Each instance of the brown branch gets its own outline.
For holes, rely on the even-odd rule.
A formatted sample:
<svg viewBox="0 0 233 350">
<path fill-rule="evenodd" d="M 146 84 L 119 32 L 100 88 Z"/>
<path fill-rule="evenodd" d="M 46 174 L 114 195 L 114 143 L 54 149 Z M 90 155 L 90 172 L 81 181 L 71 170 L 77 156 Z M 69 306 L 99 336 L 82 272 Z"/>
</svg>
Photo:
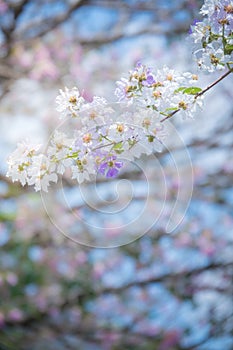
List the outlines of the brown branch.
<svg viewBox="0 0 233 350">
<path fill-rule="evenodd" d="M 8 28 L 3 27 L 1 28 L 3 33 L 9 42 L 11 38 L 14 31 L 16 27 L 16 23 L 18 18 L 23 11 L 23 10 L 25 6 L 29 1 L 30 0 L 23 0 L 23 1 L 17 4 L 10 4 L 9 7 L 13 12 L 13 20 L 11 24 Z"/>
<path fill-rule="evenodd" d="M 90 6 L 95 6 L 102 7 L 119 10 L 123 10 L 129 12 L 150 12 L 150 13 L 154 12 L 157 16 L 157 18 L 161 17 L 161 13 L 163 17 L 164 18 L 171 18 L 171 15 L 176 13 L 177 11 L 182 10 L 187 10 L 187 5 L 185 2 L 177 4 L 176 8 L 165 8 L 159 5 L 153 0 L 149 1 L 128 3 L 128 2 L 120 0 L 93 0 L 87 5 Z"/>
<path fill-rule="evenodd" d="M 174 111 L 167 116 L 163 118 L 160 122 L 162 123 L 163 122 L 175 115 L 176 113 L 180 111 L 180 108 L 178 108 L 178 109 Z"/>
<path fill-rule="evenodd" d="M 205 93 L 217 84 L 222 80 L 227 77 L 230 73 L 233 73 L 233 69 L 228 70 L 224 75 L 223 75 L 218 79 L 204 89 L 200 92 L 201 93 L 196 94 L 195 99 L 199 97 Z"/>
<path fill-rule="evenodd" d="M 133 32 L 127 32 L 123 31 L 112 33 L 111 35 L 103 36 L 104 35 L 93 37 L 95 38 L 78 38 L 76 39 L 80 45 L 87 46 L 98 46 L 107 44 L 112 43 L 125 38 L 131 38 L 148 34 L 157 35 L 164 35 L 166 36 L 171 34 L 171 30 L 167 30 L 157 25 L 153 25 L 155 26 L 149 26 Z M 180 35 L 184 33 L 187 29 L 187 27 L 183 25 L 179 27 L 177 27 L 172 31 L 172 35 Z"/>
<path fill-rule="evenodd" d="M 95 6 L 108 8 L 120 10 L 131 11 L 153 11 L 158 12 L 159 8 L 154 1 L 149 1 L 142 3 L 129 3 L 124 1 L 116 0 L 106 0 L 108 1 L 102 0 L 96 0 L 94 1 L 90 1 L 89 7 L 90 6 Z M 170 13 L 171 11 L 167 10 L 164 10 Z M 177 9 L 180 9 L 180 5 L 179 8 Z"/>
<path fill-rule="evenodd" d="M 230 266 L 232 267 L 233 265 L 233 261 L 223 264 L 225 263 L 217 263 L 213 262 L 208 265 L 200 267 L 195 269 L 177 272 L 175 273 L 169 273 L 158 277 L 154 277 L 143 280 L 139 280 L 133 281 L 120 287 L 112 287 L 103 289 L 97 292 L 98 295 L 121 292 L 135 286 L 143 287 L 148 285 L 149 284 L 155 283 L 162 282 L 168 279 L 177 279 L 185 277 L 190 277 L 197 274 L 204 272 L 207 270 L 213 270 L 221 268 L 226 268 Z"/>
<path fill-rule="evenodd" d="M 90 296 L 95 298 L 104 294 L 119 293 L 123 292 L 128 289 L 135 286 L 140 287 L 144 287 L 150 284 L 163 282 L 168 279 L 177 279 L 185 277 L 190 277 L 197 274 L 204 272 L 208 270 L 213 270 L 223 268 L 233 267 L 233 262 L 223 263 L 219 263 L 213 262 L 208 265 L 191 270 L 186 271 L 182 271 L 175 273 L 171 273 L 157 277 L 153 277 L 148 279 L 136 281 L 131 282 L 120 287 L 110 287 L 101 289 L 94 291 L 90 291 Z M 59 305 L 56 305 L 61 309 L 59 310 L 63 310 L 70 306 L 74 303 L 80 302 L 87 299 L 89 295 L 87 290 L 87 292 L 79 293 L 66 300 Z M 37 321 L 38 317 L 42 317 L 42 318 L 47 316 L 47 311 L 45 310 L 35 315 L 31 315 L 16 323 L 26 326 L 29 325 L 33 322 Z M 6 321 L 6 325 L 14 325 L 16 322 L 10 321 Z"/>
<path fill-rule="evenodd" d="M 41 37 L 48 33 L 50 31 L 54 29 L 63 23 L 67 20 L 68 20 L 72 13 L 76 10 L 84 5 L 87 5 L 89 1 L 90 0 L 79 0 L 79 1 L 70 6 L 67 11 L 56 17 L 53 20 L 49 19 L 48 22 L 43 21 L 43 27 L 47 25 L 47 27 L 36 34 L 35 38 Z M 32 22 L 28 24 L 26 28 L 20 33 L 21 37 L 25 35 L 29 30 L 34 28 L 35 24 L 35 22 Z"/>
<path fill-rule="evenodd" d="M 18 17 L 19 17 L 23 10 L 25 6 L 30 0 L 23 0 L 21 3 L 17 4 L 12 4 L 8 7 L 12 9 L 13 9 L 14 17 L 14 18 L 16 21 Z"/>
<path fill-rule="evenodd" d="M 199 93 L 196 94 L 194 98 L 196 99 L 204 94 L 209 90 L 216 85 L 225 78 L 231 73 L 233 73 L 233 69 L 229 69 L 228 71 L 219 78 L 204 89 Z M 178 108 L 178 109 L 174 111 L 168 115 L 160 121 L 161 123 L 169 119 L 173 116 L 178 112 L 180 111 L 180 108 Z"/>
</svg>

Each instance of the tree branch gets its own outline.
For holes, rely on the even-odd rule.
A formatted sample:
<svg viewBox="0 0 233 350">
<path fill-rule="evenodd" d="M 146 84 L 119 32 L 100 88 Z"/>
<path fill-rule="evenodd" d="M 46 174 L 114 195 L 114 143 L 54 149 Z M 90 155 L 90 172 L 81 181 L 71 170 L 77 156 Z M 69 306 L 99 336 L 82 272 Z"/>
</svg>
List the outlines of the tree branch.
<svg viewBox="0 0 233 350">
<path fill-rule="evenodd" d="M 195 96 L 195 100 L 196 99 L 204 94 L 209 90 L 212 88 L 225 78 L 231 73 L 233 73 L 233 68 L 231 69 L 230 69 L 218 79 L 204 89 L 199 93 L 198 92 Z M 178 112 L 180 111 L 180 108 L 178 108 L 178 109 L 174 111 L 160 121 L 162 123 L 168 119 L 169 119 L 173 116 Z"/>
<path fill-rule="evenodd" d="M 86 299 L 90 296 L 95 298 L 102 295 L 107 294 L 121 293 L 130 288 L 135 286 L 140 287 L 144 287 L 150 284 L 163 282 L 168 279 L 177 279 L 186 277 L 186 278 L 209 270 L 222 269 L 228 268 L 233 266 L 233 261 L 225 263 L 212 262 L 208 265 L 204 266 L 191 270 L 186 271 L 182 271 L 175 273 L 171 273 L 167 274 L 157 277 L 152 277 L 148 279 L 142 280 L 137 280 L 124 285 L 120 287 L 110 287 L 101 289 L 94 291 L 87 292 L 83 293 L 79 293 L 64 301 L 60 305 L 56 305 L 62 310 L 81 301 L 82 299 Z M 29 316 L 16 323 L 26 326 L 30 324 L 31 322 L 35 322 L 39 317 L 47 317 L 47 311 L 43 311 L 38 314 Z M 6 321 L 6 325 L 12 325 L 15 323 L 12 321 Z"/>
<path fill-rule="evenodd" d="M 143 280 L 137 280 L 124 285 L 120 287 L 115 287 L 105 288 L 99 291 L 96 293 L 101 295 L 103 294 L 116 293 L 121 292 L 135 286 L 142 287 L 146 286 L 149 284 L 155 283 L 159 283 L 172 278 L 177 279 L 185 277 L 190 277 L 197 274 L 204 272 L 207 270 L 215 270 L 215 269 L 231 267 L 233 266 L 233 261 L 225 263 L 219 263 L 213 262 L 208 265 L 197 268 L 190 270 L 182 271 L 174 273 L 170 273 L 157 277 L 153 277 Z"/>
<path fill-rule="evenodd" d="M 227 77 L 230 73 L 233 73 L 233 69 L 231 69 L 229 70 L 218 79 L 204 89 L 200 92 L 201 93 L 196 94 L 195 99 L 196 99 L 207 92 L 209 90 L 217 84 L 222 80 Z"/>
<path fill-rule="evenodd" d="M 3 33 L 7 39 L 9 41 L 11 38 L 14 31 L 16 27 L 17 20 L 21 13 L 22 13 L 25 6 L 30 0 L 23 0 L 22 2 L 14 4 L 10 4 L 9 7 L 13 12 L 13 20 L 11 24 L 8 28 L 3 27 L 1 28 Z"/>
<path fill-rule="evenodd" d="M 36 38 L 41 37 L 43 36 L 63 23 L 67 20 L 68 20 L 72 13 L 76 10 L 84 5 L 87 5 L 89 2 L 89 0 L 79 0 L 78 2 L 74 2 L 74 4 L 69 7 L 67 11 L 56 17 L 55 17 L 53 21 L 50 18 L 46 23 L 44 20 L 43 25 L 44 29 L 38 32 L 35 36 Z M 26 33 L 35 27 L 35 21 L 31 22 L 25 27 L 24 28 L 20 34 L 21 38 L 22 37 L 28 34 Z"/>
</svg>

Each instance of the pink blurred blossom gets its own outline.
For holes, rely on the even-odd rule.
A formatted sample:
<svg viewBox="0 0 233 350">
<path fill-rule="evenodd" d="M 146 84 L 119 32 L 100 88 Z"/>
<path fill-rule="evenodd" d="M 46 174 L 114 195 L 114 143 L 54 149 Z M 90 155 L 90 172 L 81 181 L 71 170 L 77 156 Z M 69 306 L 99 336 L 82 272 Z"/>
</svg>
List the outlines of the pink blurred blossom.
<svg viewBox="0 0 233 350">
<path fill-rule="evenodd" d="M 0 14 L 4 14 L 8 9 L 8 6 L 5 1 L 1 0 L 0 1 Z"/>
<path fill-rule="evenodd" d="M 167 350 L 172 348 L 179 343 L 181 336 L 180 332 L 177 330 L 171 330 L 167 332 L 164 339 L 160 345 L 158 350 Z"/>
<path fill-rule="evenodd" d="M 7 318 L 12 321 L 17 322 L 22 320 L 23 319 L 23 315 L 22 311 L 16 308 L 15 308 L 11 310 L 10 310 L 7 316 L 8 316 Z"/>
<path fill-rule="evenodd" d="M 6 281 L 12 286 L 15 286 L 18 282 L 18 278 L 14 273 L 10 272 L 11 273 L 8 273 L 6 277 Z"/>
<path fill-rule="evenodd" d="M 3 313 L 0 312 L 0 329 L 3 325 L 4 326 L 5 321 L 4 323 L 5 320 L 5 318 L 3 314 Z"/>
</svg>

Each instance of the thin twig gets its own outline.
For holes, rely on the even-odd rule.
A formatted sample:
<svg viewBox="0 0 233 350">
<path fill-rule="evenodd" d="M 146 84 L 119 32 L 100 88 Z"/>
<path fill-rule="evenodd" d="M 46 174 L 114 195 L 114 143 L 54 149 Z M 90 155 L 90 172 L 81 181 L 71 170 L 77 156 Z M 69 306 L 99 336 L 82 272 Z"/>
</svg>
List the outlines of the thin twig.
<svg viewBox="0 0 233 350">
<path fill-rule="evenodd" d="M 93 151 L 97 150 L 101 148 L 107 147 L 113 145 L 115 145 L 115 142 L 110 142 L 112 143 L 105 144 L 98 146 L 91 150 Z"/>
<path fill-rule="evenodd" d="M 178 112 L 180 111 L 180 108 L 176 110 L 171 113 L 160 121 L 161 123 L 170 118 Z"/>
<path fill-rule="evenodd" d="M 230 69 L 223 75 L 218 79 L 204 89 L 200 92 L 196 94 L 194 98 L 196 99 L 204 94 L 213 87 L 217 84 L 222 80 L 227 77 L 230 73 L 233 73 L 233 68 L 231 69 Z M 180 111 L 180 108 L 178 108 L 178 109 L 174 111 L 168 115 L 160 121 L 161 123 L 165 121 L 173 116 L 178 112 Z"/>
<path fill-rule="evenodd" d="M 209 90 L 217 84 L 231 73 L 233 73 L 233 69 L 231 69 L 228 71 L 218 79 L 204 89 L 200 92 L 197 95 L 196 93 L 195 100 L 198 96 L 199 97 Z"/>
</svg>

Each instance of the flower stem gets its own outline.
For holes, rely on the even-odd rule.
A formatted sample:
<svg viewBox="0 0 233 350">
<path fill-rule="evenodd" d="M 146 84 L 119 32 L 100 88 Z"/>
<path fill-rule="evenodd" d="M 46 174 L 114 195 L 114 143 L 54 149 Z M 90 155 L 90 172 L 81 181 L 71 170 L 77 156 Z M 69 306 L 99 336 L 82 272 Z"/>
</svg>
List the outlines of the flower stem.
<svg viewBox="0 0 233 350">
<path fill-rule="evenodd" d="M 117 144 L 115 142 L 111 142 L 111 143 L 101 145 L 94 148 L 91 150 L 93 151 L 106 147 Z"/>
<path fill-rule="evenodd" d="M 231 73 L 233 73 L 233 69 L 229 69 L 227 72 L 218 79 L 204 89 L 200 92 L 201 93 L 196 94 L 195 99 L 199 97 L 205 93 L 217 84 Z"/>
<path fill-rule="evenodd" d="M 222 80 L 227 77 L 230 73 L 233 73 L 233 68 L 229 68 L 228 66 L 229 70 L 228 71 L 215 81 L 200 92 L 195 95 L 195 99 L 196 99 L 204 94 L 209 90 L 216 85 Z M 173 116 L 178 112 L 180 111 L 180 108 L 179 108 L 168 115 L 160 121 L 161 123 L 165 121 Z"/>
<path fill-rule="evenodd" d="M 180 111 L 180 108 L 177 109 L 168 115 L 160 121 L 161 123 L 175 115 L 176 113 Z"/>
</svg>

